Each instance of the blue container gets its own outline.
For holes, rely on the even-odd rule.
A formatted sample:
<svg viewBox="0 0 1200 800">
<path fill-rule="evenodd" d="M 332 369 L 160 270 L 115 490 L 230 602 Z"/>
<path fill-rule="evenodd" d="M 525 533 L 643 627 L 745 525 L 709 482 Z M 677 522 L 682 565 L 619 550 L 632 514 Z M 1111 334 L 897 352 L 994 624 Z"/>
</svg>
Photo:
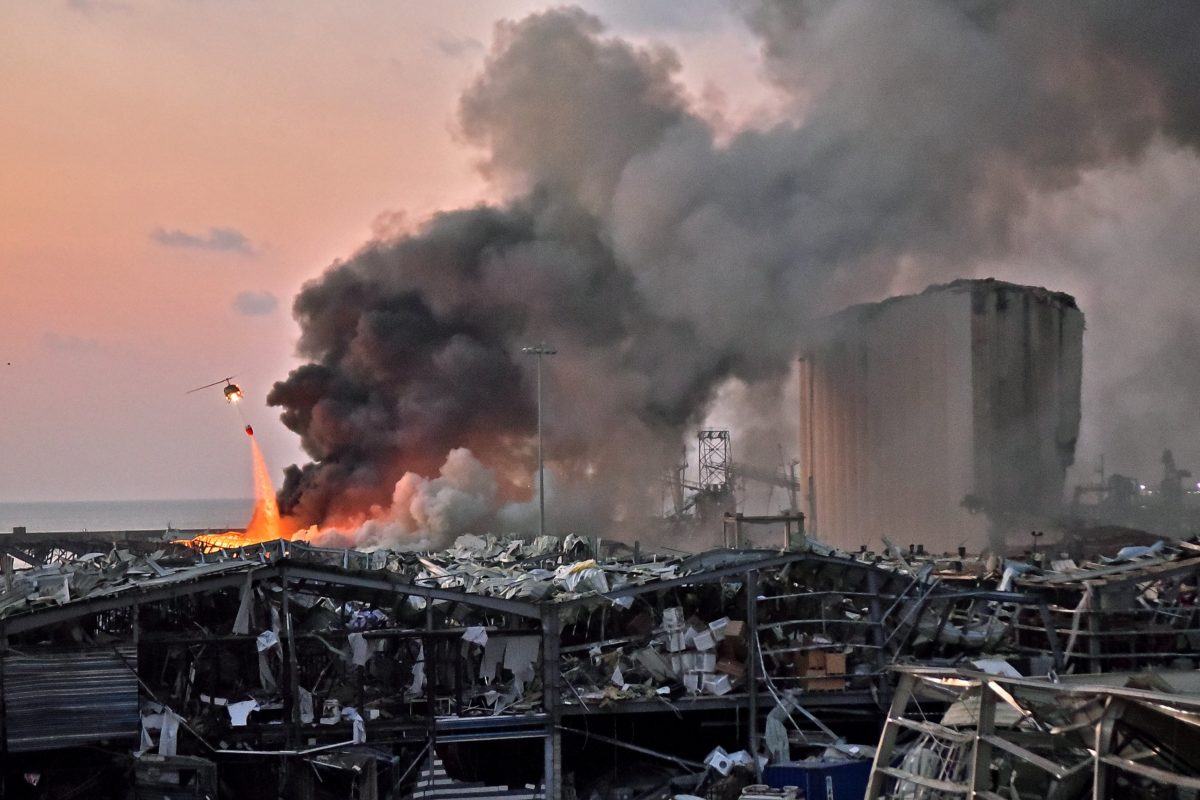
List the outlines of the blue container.
<svg viewBox="0 0 1200 800">
<path fill-rule="evenodd" d="M 799 763 L 768 765 L 763 772 L 763 783 L 773 788 L 795 785 L 801 789 L 806 800 L 864 800 L 872 764 L 871 760 L 846 760 L 842 761 L 819 761 Z"/>
</svg>

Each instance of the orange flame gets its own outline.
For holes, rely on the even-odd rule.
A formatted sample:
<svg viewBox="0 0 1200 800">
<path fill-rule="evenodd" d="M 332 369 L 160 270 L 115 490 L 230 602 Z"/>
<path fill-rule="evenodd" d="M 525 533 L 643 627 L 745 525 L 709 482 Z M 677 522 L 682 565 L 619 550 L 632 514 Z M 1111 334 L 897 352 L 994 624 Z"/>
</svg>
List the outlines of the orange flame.
<svg viewBox="0 0 1200 800">
<path fill-rule="evenodd" d="M 290 540 L 292 531 L 282 526 L 272 479 L 264 458 L 252 432 L 249 436 L 251 442 L 255 493 L 255 506 L 245 533 L 230 531 L 224 534 L 216 534 L 197 537 L 189 543 L 193 546 L 205 551 L 223 548 L 234 548 L 282 538 Z"/>
<path fill-rule="evenodd" d="M 255 437 L 250 435 L 252 450 L 254 479 L 255 487 L 255 508 L 245 534 L 248 543 L 252 543 L 290 537 L 281 530 L 279 513 L 274 486 L 266 463 Z"/>
</svg>

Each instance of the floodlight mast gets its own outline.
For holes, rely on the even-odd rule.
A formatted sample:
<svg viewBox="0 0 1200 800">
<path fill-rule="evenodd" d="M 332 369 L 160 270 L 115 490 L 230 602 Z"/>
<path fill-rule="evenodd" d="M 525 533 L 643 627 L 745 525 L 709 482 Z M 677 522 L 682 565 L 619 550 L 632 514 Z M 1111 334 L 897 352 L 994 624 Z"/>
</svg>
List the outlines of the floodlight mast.
<svg viewBox="0 0 1200 800">
<path fill-rule="evenodd" d="M 537 424 L 538 446 L 538 486 L 539 508 L 539 536 L 545 536 L 545 502 L 544 479 L 543 436 L 542 376 L 542 356 L 554 355 L 558 351 L 547 346 L 544 341 L 535 346 L 522 347 L 522 353 L 537 356 Z"/>
</svg>

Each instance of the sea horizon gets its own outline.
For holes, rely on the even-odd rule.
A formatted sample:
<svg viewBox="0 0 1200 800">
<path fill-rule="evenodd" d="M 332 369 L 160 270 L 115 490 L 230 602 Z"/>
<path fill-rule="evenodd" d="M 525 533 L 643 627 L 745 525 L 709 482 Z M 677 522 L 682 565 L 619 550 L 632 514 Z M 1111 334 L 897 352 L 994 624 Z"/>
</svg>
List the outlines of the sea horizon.
<svg viewBox="0 0 1200 800">
<path fill-rule="evenodd" d="M 227 529 L 244 528 L 249 521 L 254 507 L 254 498 L 188 498 L 184 499 L 128 500 L 75 500 L 0 502 L 0 535 L 11 532 L 14 528 L 23 527 L 29 532 L 115 531 L 182 529 Z"/>
</svg>

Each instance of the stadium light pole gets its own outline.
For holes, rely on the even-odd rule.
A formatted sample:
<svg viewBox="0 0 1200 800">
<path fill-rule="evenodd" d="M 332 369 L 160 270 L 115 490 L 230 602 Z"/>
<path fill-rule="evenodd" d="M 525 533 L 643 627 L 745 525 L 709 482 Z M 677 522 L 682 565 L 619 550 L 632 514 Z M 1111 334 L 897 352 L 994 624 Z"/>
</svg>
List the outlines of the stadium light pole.
<svg viewBox="0 0 1200 800">
<path fill-rule="evenodd" d="M 542 357 L 556 354 L 557 350 L 547 347 L 544 341 L 535 346 L 523 347 L 522 353 L 537 356 L 537 423 L 538 445 L 538 485 L 539 507 L 539 536 L 545 536 L 545 504 L 544 481 L 543 435 L 542 378 Z"/>
</svg>

